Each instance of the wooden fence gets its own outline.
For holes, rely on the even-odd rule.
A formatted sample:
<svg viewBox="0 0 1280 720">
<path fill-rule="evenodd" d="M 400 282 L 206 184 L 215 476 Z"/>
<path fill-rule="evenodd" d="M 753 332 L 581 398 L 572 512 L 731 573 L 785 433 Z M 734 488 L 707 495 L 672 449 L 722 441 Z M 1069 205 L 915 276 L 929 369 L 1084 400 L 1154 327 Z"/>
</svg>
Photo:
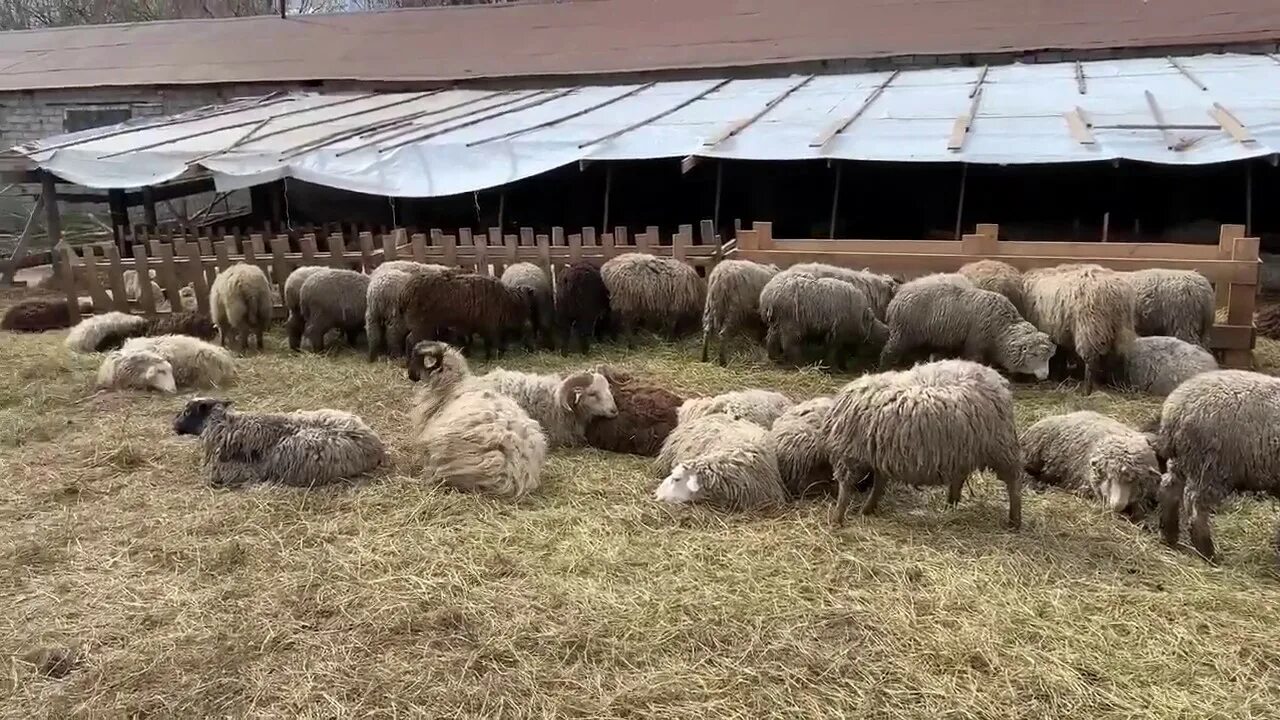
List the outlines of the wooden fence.
<svg viewBox="0 0 1280 720">
<path fill-rule="evenodd" d="M 1259 272 L 1259 239 L 1246 237 L 1243 225 L 1223 225 L 1217 245 L 1150 243 L 1056 242 L 999 241 L 997 225 L 977 225 L 977 232 L 959 240 L 840 240 L 774 239 L 771 223 L 755 223 L 751 229 L 737 231 L 736 245 L 727 256 L 786 266 L 808 262 L 824 262 L 911 277 L 936 272 L 954 272 L 966 263 L 986 258 L 1008 262 L 1023 271 L 1067 263 L 1093 263 L 1124 272 L 1154 267 L 1200 271 L 1215 285 L 1219 309 L 1226 308 L 1226 320 L 1214 326 L 1210 346 L 1219 353 L 1224 366 L 1250 368 L 1254 343 L 1253 323 Z"/>
</svg>

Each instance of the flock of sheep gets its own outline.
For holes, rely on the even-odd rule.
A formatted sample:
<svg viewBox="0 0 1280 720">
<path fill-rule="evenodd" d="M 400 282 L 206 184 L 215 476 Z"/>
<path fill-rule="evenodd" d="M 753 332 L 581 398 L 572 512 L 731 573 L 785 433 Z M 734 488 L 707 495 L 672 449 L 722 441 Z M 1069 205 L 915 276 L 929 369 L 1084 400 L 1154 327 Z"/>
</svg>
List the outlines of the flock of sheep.
<svg viewBox="0 0 1280 720">
<path fill-rule="evenodd" d="M 1280 490 L 1280 379 L 1250 372 L 1219 369 L 1205 346 L 1214 318 L 1214 288 L 1196 272 L 1162 270 L 1121 273 L 1093 265 L 1068 265 L 1022 273 L 1002 262 L 980 261 L 955 272 L 910 280 L 816 263 L 780 269 L 742 260 L 722 260 L 704 280 L 690 265 L 668 258 L 629 252 L 597 266 L 583 262 L 561 269 L 554 279 L 536 264 L 515 263 L 498 278 L 408 261 L 385 262 L 369 274 L 324 267 L 297 267 L 282 284 L 290 348 L 321 350 L 334 330 L 352 345 L 365 333 L 369 357 L 403 357 L 409 379 L 421 385 L 408 413 L 416 471 L 454 489 L 516 499 L 537 489 L 548 450 L 588 445 L 611 451 L 656 456 L 657 500 L 750 511 L 821 491 L 836 496 L 831 522 L 840 524 L 855 493 L 866 493 L 860 512 L 873 513 L 889 485 L 946 486 L 953 505 L 973 471 L 990 470 L 1007 487 L 1009 526 L 1020 526 L 1023 479 L 1065 488 L 1136 519 L 1157 508 L 1164 540 L 1176 546 L 1184 513 L 1195 549 L 1208 559 L 1214 555 L 1208 517 L 1227 492 Z M 882 371 L 853 380 L 834 395 L 796 403 L 778 392 L 754 389 L 689 399 L 604 366 L 560 376 L 497 370 L 476 376 L 460 350 L 479 337 L 487 360 L 513 340 L 568 351 L 574 337 L 585 355 L 593 338 L 622 336 L 630 346 L 637 327 L 676 337 L 701 324 L 703 362 L 714 339 L 723 365 L 729 341 L 744 333 L 763 343 L 772 359 L 802 362 L 815 343 L 836 368 L 857 352 L 878 353 Z M 65 343 L 75 352 L 108 352 L 97 376 L 101 386 L 161 390 L 224 387 L 235 379 L 235 360 L 225 346 L 261 347 L 271 319 L 273 286 L 259 267 L 240 263 L 220 273 L 210 289 L 211 318 L 187 310 L 149 320 L 117 312 L 90 317 L 72 329 Z M 176 433 L 200 435 L 211 479 L 225 486 L 267 481 L 308 487 L 366 474 L 386 461 L 384 444 L 358 416 L 329 409 L 278 415 L 236 412 L 225 399 L 196 398 L 175 421 Z M 1075 370 L 1086 394 L 1098 383 L 1167 396 L 1160 419 L 1141 431 L 1093 411 L 1048 417 L 1017 433 L 1009 375 L 1043 379 Z"/>
</svg>

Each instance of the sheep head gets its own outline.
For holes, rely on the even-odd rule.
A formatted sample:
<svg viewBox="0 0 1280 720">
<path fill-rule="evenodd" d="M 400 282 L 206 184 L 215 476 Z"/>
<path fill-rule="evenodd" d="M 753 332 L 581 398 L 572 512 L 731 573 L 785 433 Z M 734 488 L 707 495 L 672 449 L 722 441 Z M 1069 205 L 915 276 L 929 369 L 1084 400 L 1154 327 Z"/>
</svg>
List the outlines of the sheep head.
<svg viewBox="0 0 1280 720">
<path fill-rule="evenodd" d="M 407 364 L 408 378 L 414 382 L 425 379 L 429 383 L 435 385 L 445 385 L 456 381 L 469 374 L 469 366 L 459 351 L 445 343 L 433 341 L 422 341 L 414 345 L 409 355 Z"/>
<path fill-rule="evenodd" d="M 1002 366 L 1009 372 L 1033 375 L 1038 381 L 1048 379 L 1051 359 L 1057 348 L 1047 335 L 1028 322 L 1020 321 L 1010 326 L 998 344 L 998 350 Z"/>
<path fill-rule="evenodd" d="M 182 435 L 201 435 L 209 419 L 215 415 L 220 415 L 233 404 L 230 400 L 200 397 L 189 401 L 176 417 L 173 424 L 175 434 Z"/>
<path fill-rule="evenodd" d="M 177 392 L 172 365 L 162 356 L 149 350 L 115 351 L 111 357 L 116 366 L 116 384 L 123 387 L 145 390 L 152 389 L 171 394 Z"/>
<path fill-rule="evenodd" d="M 612 418 L 617 416 L 617 407 L 607 380 L 600 372 L 580 372 L 569 376 L 561 382 L 556 391 L 556 401 L 563 409 L 571 411 L 583 418 L 601 417 Z"/>
<path fill-rule="evenodd" d="M 663 480 L 655 491 L 654 496 L 656 500 L 673 504 L 687 504 L 693 502 L 697 494 L 702 488 L 701 479 L 696 471 L 684 464 L 677 464 Z"/>
<path fill-rule="evenodd" d="M 1141 505 L 1154 496 L 1160 481 L 1160 473 L 1155 453 L 1145 437 L 1115 436 L 1101 441 L 1089 459 L 1089 481 L 1095 496 L 1113 512 L 1122 513 L 1129 511 L 1134 505 Z"/>
</svg>

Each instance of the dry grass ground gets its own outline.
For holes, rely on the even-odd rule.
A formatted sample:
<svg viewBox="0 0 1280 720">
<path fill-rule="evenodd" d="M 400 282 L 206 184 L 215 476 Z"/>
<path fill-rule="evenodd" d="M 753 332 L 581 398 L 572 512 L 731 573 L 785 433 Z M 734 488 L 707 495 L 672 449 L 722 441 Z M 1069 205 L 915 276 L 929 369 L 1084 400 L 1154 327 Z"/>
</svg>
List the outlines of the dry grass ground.
<svg viewBox="0 0 1280 720">
<path fill-rule="evenodd" d="M 0 711 L 13 718 L 234 717 L 568 717 L 1221 718 L 1274 717 L 1280 700 L 1280 599 L 1269 542 L 1276 506 L 1268 499 L 1235 500 L 1215 521 L 1224 563 L 1218 568 L 1162 547 L 1153 535 L 1064 494 L 1028 494 L 1021 533 L 1003 530 L 1004 490 L 986 477 L 955 511 L 944 509 L 943 493 L 891 488 L 880 514 L 832 532 L 825 523 L 826 503 L 814 502 L 761 518 L 661 507 L 647 497 L 654 483 L 643 460 L 582 451 L 556 453 L 546 470 L 543 490 L 519 506 L 452 494 L 394 468 L 354 489 L 216 491 L 201 483 L 194 443 L 171 435 L 169 424 L 182 398 L 92 392 L 95 357 L 69 357 L 54 334 L 0 338 L 0 653 L 6 654 Z M 227 392 L 241 409 L 279 411 L 328 405 L 360 413 L 401 453 L 410 387 L 401 370 L 342 350 L 322 357 L 291 354 L 274 335 L 265 354 L 242 361 L 242 382 Z M 694 394 L 761 385 L 804 397 L 836 388 L 844 379 L 812 371 L 786 372 L 740 354 L 728 370 L 697 363 L 694 343 L 637 350 L 603 347 L 603 358 Z M 1019 387 L 1020 423 L 1052 413 L 1088 407 L 1140 422 L 1159 406 L 1157 399 L 1102 393 L 1084 400 L 1063 387 Z M 69 647 L 79 658 L 62 679 L 39 674 L 23 657 Z M 514 354 L 503 364 L 524 369 L 566 369 L 582 360 Z"/>
</svg>

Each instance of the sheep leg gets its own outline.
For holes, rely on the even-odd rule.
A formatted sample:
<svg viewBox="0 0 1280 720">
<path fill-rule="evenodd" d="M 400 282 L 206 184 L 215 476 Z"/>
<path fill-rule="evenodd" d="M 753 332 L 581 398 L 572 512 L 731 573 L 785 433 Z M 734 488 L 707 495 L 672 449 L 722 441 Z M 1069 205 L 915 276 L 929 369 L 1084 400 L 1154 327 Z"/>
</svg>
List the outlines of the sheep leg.
<svg viewBox="0 0 1280 720">
<path fill-rule="evenodd" d="M 1005 483 L 1008 500 L 1008 527 L 1012 530 L 1020 530 L 1021 523 L 1022 469 L 1015 464 L 1013 464 L 997 472 L 998 478 Z M 957 496 L 966 478 L 962 478 L 956 489 Z"/>
<path fill-rule="evenodd" d="M 238 332 L 238 340 L 239 348 L 241 353 L 246 353 L 249 346 L 249 339 L 251 332 L 247 327 Z"/>
<path fill-rule="evenodd" d="M 1168 472 L 1162 477 L 1157 495 L 1160 517 L 1160 527 L 1163 541 L 1171 547 L 1178 547 L 1180 532 L 1180 517 L 1181 507 L 1185 485 L 1185 478 L 1175 472 Z"/>
<path fill-rule="evenodd" d="M 876 473 L 873 477 L 873 483 L 871 491 L 860 511 L 863 516 L 874 514 L 883 495 L 887 483 L 887 479 L 883 473 Z"/>
<path fill-rule="evenodd" d="M 356 328 L 346 330 L 345 337 L 348 345 L 353 348 L 357 345 L 361 330 Z"/>
<path fill-rule="evenodd" d="M 384 331 L 384 325 L 380 322 L 369 323 L 366 329 L 367 341 L 367 358 L 369 362 L 374 362 L 380 353 L 385 353 L 390 355 L 390 346 L 387 339 L 387 335 Z"/>
<path fill-rule="evenodd" d="M 257 328 L 256 331 L 256 346 L 259 351 L 264 351 L 264 338 L 265 328 Z"/>
<path fill-rule="evenodd" d="M 1184 503 L 1188 506 L 1188 521 L 1191 544 L 1204 559 L 1212 563 L 1215 558 L 1215 549 L 1209 522 L 1211 513 L 1203 497 L 1196 493 L 1191 493 Z"/>
<path fill-rule="evenodd" d="M 957 507 L 962 499 L 962 493 L 966 478 L 963 477 L 953 478 L 948 485 L 948 493 L 946 503 L 949 508 Z"/>
<path fill-rule="evenodd" d="M 769 358 L 775 362 L 781 360 L 782 351 L 781 347 L 780 334 L 774 326 L 769 326 L 766 332 L 765 339 L 765 346 Z"/>
<path fill-rule="evenodd" d="M 1096 360 L 1090 360 L 1085 362 L 1084 379 L 1084 383 L 1082 387 L 1082 394 L 1087 396 L 1092 394 L 1095 388 L 1095 379 L 1098 374 L 1098 364 Z"/>
<path fill-rule="evenodd" d="M 323 352 L 325 348 L 325 343 L 324 339 L 325 333 L 321 326 L 313 323 L 309 323 L 306 332 L 307 337 L 312 350 L 317 353 Z"/>
<path fill-rule="evenodd" d="M 700 361 L 704 363 L 709 362 L 709 345 L 711 333 L 711 329 L 704 326 L 702 336 L 702 348 Z M 724 364 L 722 360 L 721 364 Z"/>
<path fill-rule="evenodd" d="M 290 350 L 297 352 L 300 348 L 301 340 L 303 333 L 303 323 L 300 317 L 295 313 L 291 313 L 286 323 L 286 328 Z"/>
<path fill-rule="evenodd" d="M 829 519 L 830 524 L 837 528 L 843 525 L 852 496 L 858 483 L 866 477 L 868 468 L 862 467 L 850 467 L 848 463 L 840 459 L 836 459 L 833 463 L 833 475 L 838 487 L 837 500 Z"/>
<path fill-rule="evenodd" d="M 220 345 L 225 348 L 229 347 L 229 341 L 233 334 L 232 328 L 228 325 L 218 325 Z"/>
<path fill-rule="evenodd" d="M 735 329 L 726 324 L 725 326 L 721 328 L 718 334 L 718 364 L 722 367 L 727 366 L 727 355 L 728 339 Z M 704 346 L 704 356 L 705 354 L 705 344 Z"/>
</svg>

